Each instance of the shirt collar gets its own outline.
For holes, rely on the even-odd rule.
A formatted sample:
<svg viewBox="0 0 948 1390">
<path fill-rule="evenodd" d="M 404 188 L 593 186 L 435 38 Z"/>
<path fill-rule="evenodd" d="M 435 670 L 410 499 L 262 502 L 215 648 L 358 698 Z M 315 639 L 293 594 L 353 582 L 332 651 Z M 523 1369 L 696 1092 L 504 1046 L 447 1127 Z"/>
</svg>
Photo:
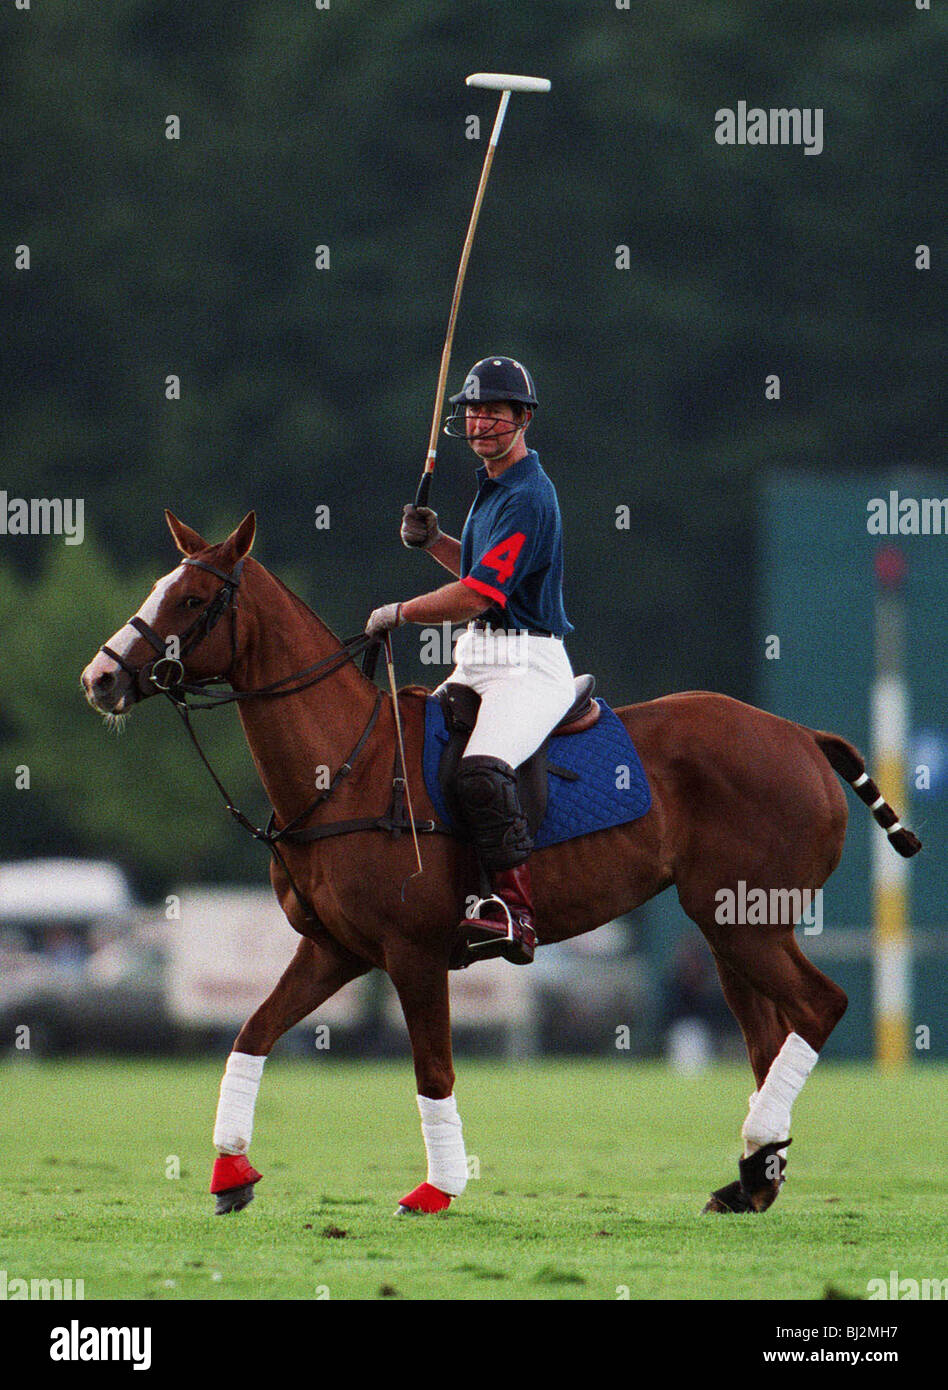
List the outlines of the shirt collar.
<svg viewBox="0 0 948 1390">
<path fill-rule="evenodd" d="M 481 465 L 475 470 L 479 488 L 486 482 L 490 482 L 500 486 L 514 487 L 536 471 L 539 466 L 538 454 L 535 450 L 529 449 L 525 456 L 512 465 L 496 478 L 490 478 L 487 472 L 486 465 Z"/>
</svg>

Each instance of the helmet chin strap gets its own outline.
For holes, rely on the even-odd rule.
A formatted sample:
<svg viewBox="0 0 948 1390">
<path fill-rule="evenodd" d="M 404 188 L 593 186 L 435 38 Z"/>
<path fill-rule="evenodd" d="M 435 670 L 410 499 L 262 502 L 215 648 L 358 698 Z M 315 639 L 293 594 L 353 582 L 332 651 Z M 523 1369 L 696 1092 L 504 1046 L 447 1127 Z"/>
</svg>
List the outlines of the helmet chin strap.
<svg viewBox="0 0 948 1390">
<path fill-rule="evenodd" d="M 515 445 L 524 432 L 526 425 L 522 425 L 515 431 L 511 442 L 503 453 L 493 455 L 493 459 L 497 460 L 505 458 Z"/>
</svg>

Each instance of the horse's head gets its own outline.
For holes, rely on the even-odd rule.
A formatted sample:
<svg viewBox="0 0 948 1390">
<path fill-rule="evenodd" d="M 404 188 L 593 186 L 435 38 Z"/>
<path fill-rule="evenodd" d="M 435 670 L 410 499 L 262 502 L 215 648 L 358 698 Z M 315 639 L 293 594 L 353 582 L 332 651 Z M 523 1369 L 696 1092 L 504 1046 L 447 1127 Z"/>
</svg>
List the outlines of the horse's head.
<svg viewBox="0 0 948 1390">
<path fill-rule="evenodd" d="M 82 673 L 81 682 L 88 702 L 101 713 L 122 716 L 141 700 L 184 681 L 198 681 L 227 675 L 236 654 L 236 594 L 242 564 L 251 547 L 255 530 L 255 514 L 251 512 L 224 542 L 214 547 L 167 510 L 165 516 L 177 547 L 185 557 L 178 567 L 157 581 L 139 611 L 107 641 Z M 220 621 L 230 609 L 227 621 Z"/>
</svg>

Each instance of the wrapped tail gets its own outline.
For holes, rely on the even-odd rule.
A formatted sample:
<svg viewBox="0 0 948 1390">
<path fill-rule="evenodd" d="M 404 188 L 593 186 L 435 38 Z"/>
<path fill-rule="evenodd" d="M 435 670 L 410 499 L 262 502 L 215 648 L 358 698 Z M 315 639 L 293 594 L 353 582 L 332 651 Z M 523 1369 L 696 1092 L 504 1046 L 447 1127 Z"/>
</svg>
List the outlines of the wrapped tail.
<svg viewBox="0 0 948 1390">
<path fill-rule="evenodd" d="M 912 831 L 902 826 L 895 811 L 885 800 L 876 784 L 867 773 L 864 759 L 855 747 L 842 737 L 829 732 L 810 730 L 816 742 L 834 770 L 850 785 L 859 797 L 870 809 L 877 823 L 885 830 L 890 842 L 900 855 L 907 858 L 917 853 L 923 846 Z"/>
</svg>

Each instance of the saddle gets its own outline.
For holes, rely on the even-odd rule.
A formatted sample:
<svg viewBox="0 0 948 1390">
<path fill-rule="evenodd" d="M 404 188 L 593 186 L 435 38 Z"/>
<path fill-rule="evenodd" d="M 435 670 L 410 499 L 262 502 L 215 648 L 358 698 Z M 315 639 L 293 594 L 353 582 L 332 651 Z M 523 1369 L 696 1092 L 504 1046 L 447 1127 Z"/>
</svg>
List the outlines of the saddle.
<svg viewBox="0 0 948 1390">
<path fill-rule="evenodd" d="M 527 820 L 531 836 L 535 837 L 546 813 L 549 773 L 572 781 L 577 780 L 578 774 L 548 762 L 546 756 L 549 739 L 582 732 L 596 723 L 600 714 L 600 706 L 593 698 L 596 678 L 590 674 L 575 676 L 575 699 L 570 708 L 536 751 L 516 771 L 521 808 Z M 450 737 L 440 760 L 438 776 L 442 794 L 456 825 L 464 824 L 454 791 L 454 781 L 458 766 L 475 725 L 481 701 L 480 695 L 470 687 L 451 681 L 438 694 Z"/>
</svg>

